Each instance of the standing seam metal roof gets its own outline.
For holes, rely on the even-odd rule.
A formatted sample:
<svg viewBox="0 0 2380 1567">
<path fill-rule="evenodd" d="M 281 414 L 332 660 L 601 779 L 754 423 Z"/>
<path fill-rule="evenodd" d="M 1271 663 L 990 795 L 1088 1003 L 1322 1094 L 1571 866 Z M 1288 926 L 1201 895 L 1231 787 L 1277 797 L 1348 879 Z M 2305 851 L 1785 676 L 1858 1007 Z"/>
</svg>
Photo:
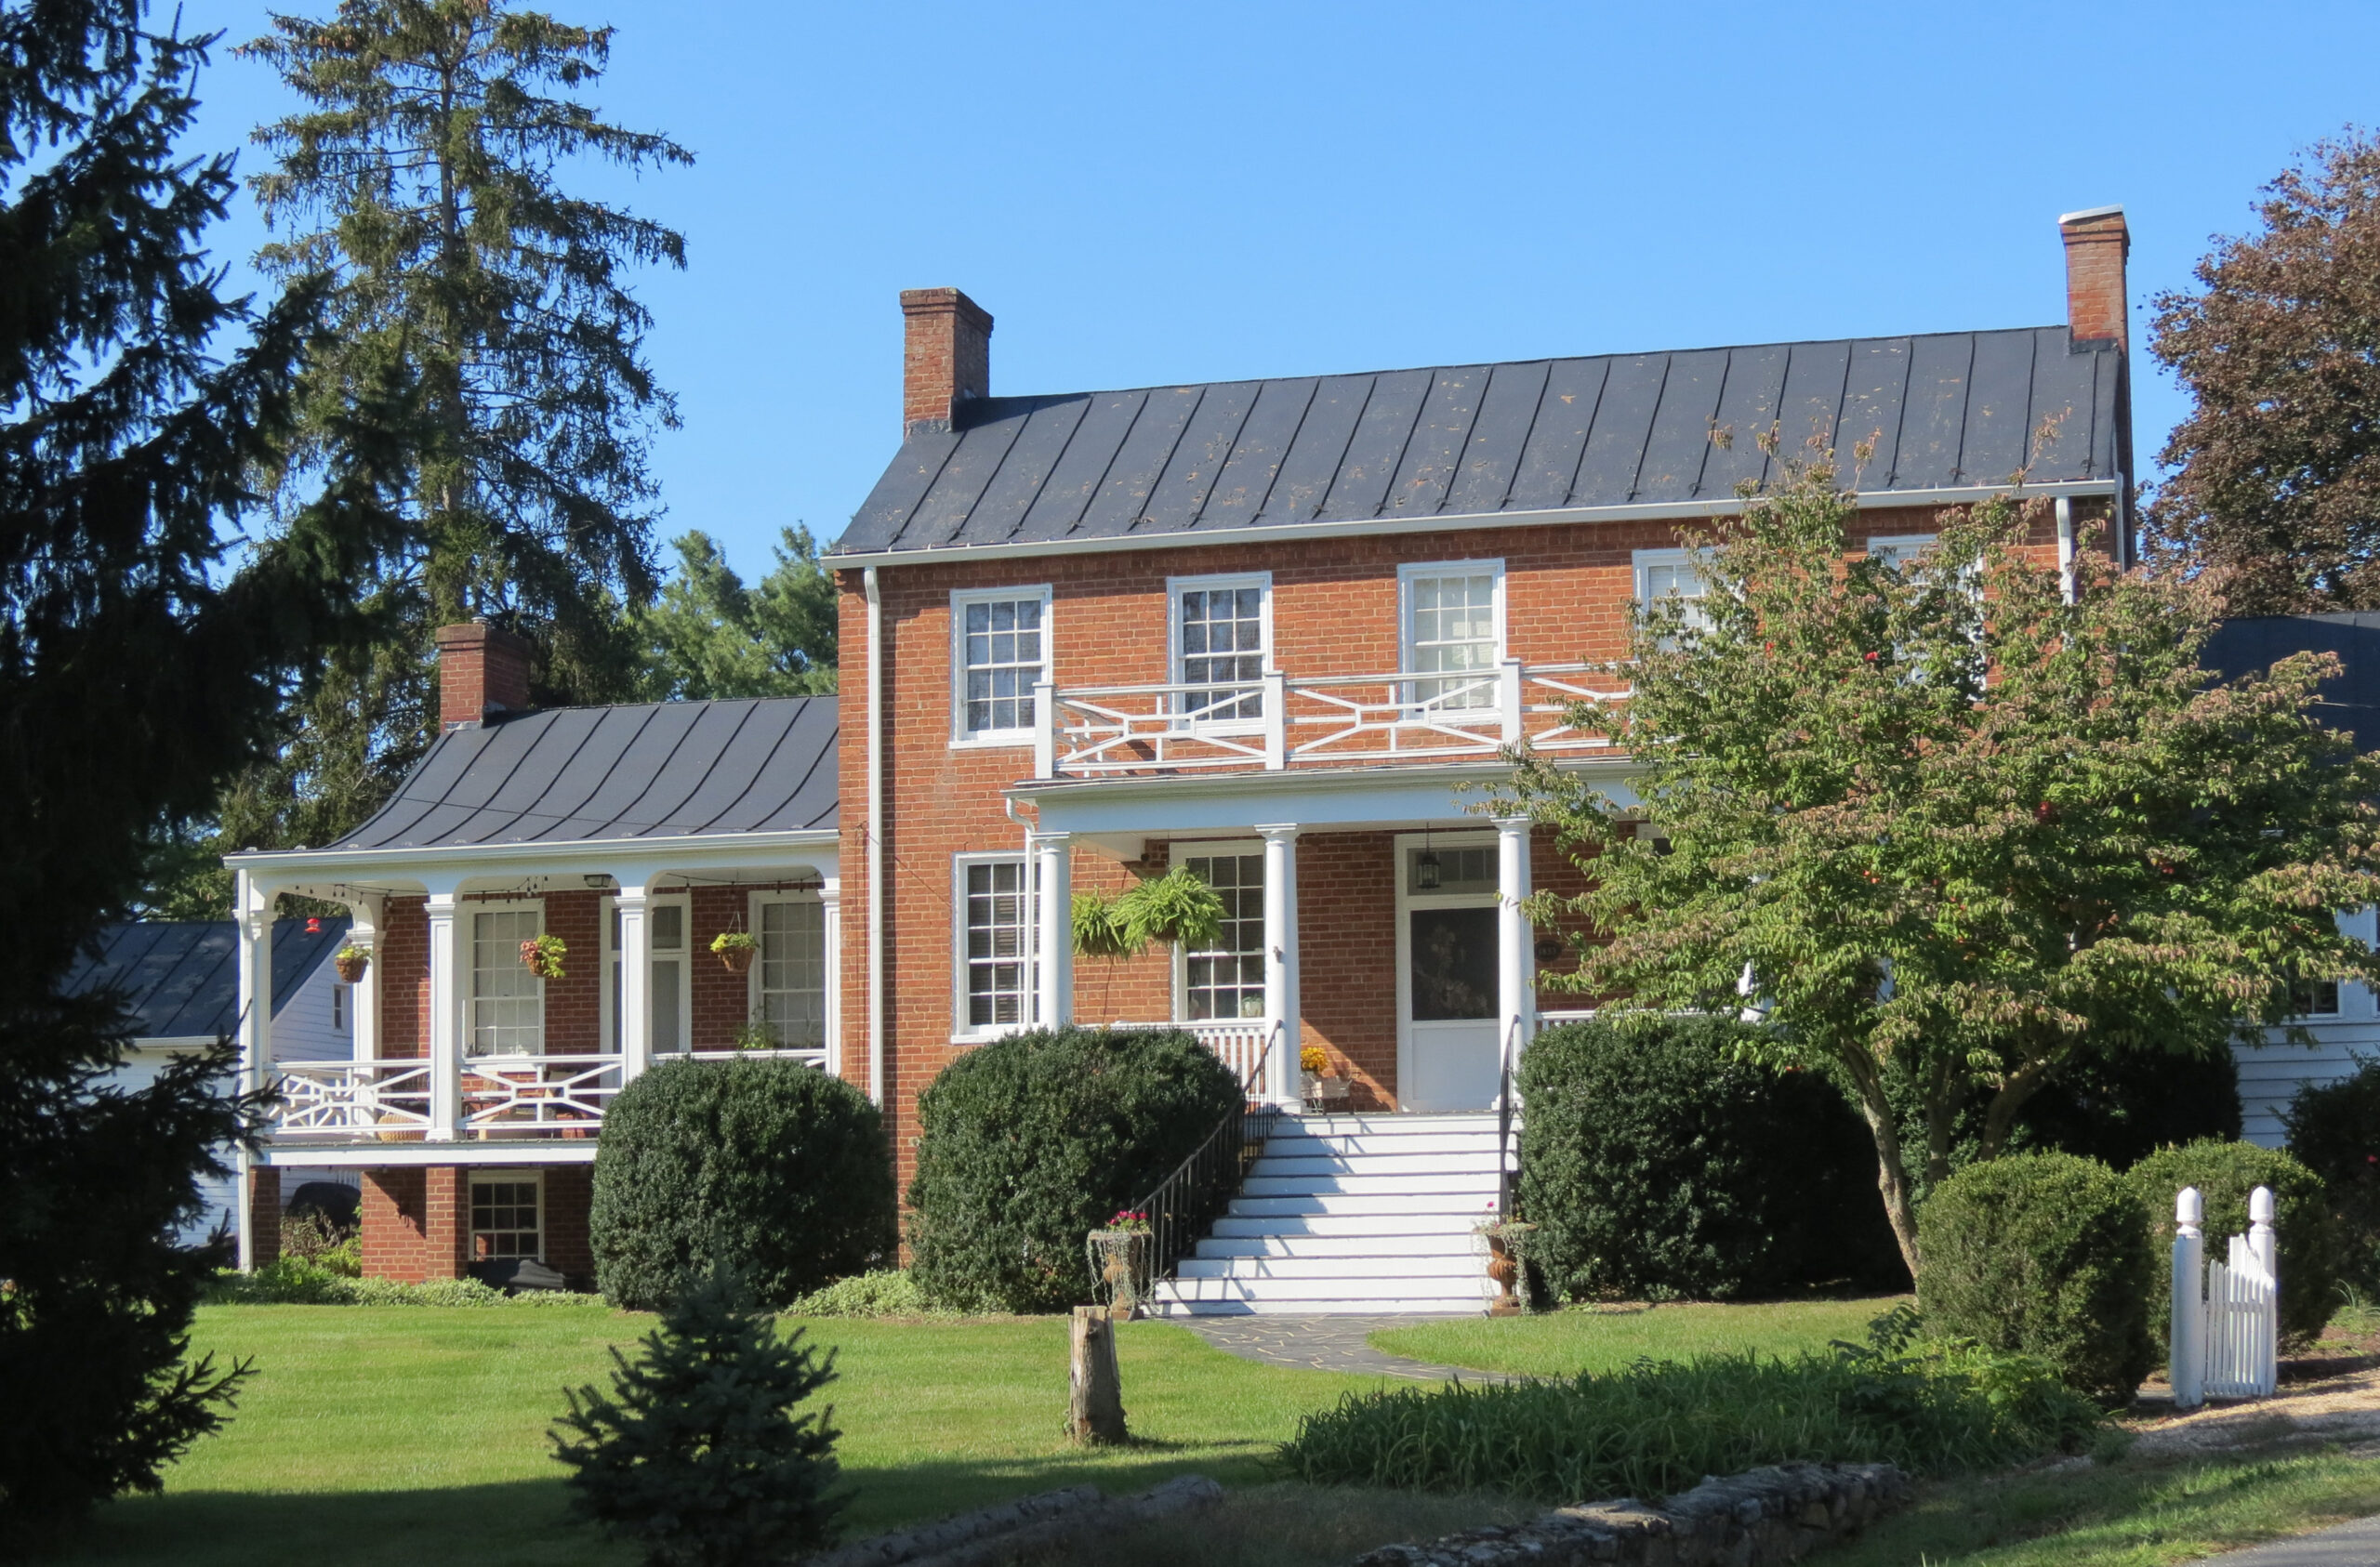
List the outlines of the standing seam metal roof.
<svg viewBox="0 0 2380 1567">
<path fill-rule="evenodd" d="M 835 828 L 837 815 L 837 703 L 833 697 L 719 700 L 556 709 L 511 717 L 445 731 L 377 815 L 329 848 L 364 849 L 607 840 Z"/>
<path fill-rule="evenodd" d="M 218 921 L 129 921 L 108 926 L 99 934 L 99 956 L 82 960 L 64 981 L 63 994 L 79 996 L 111 984 L 121 993 L 132 1014 L 131 1031 L 135 1038 L 178 1039 L 220 1037 L 235 1030 L 238 1018 L 237 930 L 232 920 Z M 304 919 L 276 919 L 272 936 L 273 1012 L 278 1015 L 319 965 L 343 942 L 350 922 L 344 918 L 322 918 L 317 931 L 308 932 Z"/>
<path fill-rule="evenodd" d="M 1738 484 L 1773 477 L 1753 437 L 1774 426 L 1789 456 L 1808 441 L 1844 452 L 1873 435 L 1877 449 L 1858 478 L 1862 494 L 2003 484 L 2022 467 L 2035 483 L 2116 478 L 2123 355 L 2113 342 L 2079 342 L 2062 326 L 1884 338 L 1822 341 L 975 401 L 961 407 L 949 432 L 923 432 L 906 441 L 832 551 L 846 554 L 1192 533 L 1247 526 L 1509 513 L 1731 498 Z"/>
</svg>

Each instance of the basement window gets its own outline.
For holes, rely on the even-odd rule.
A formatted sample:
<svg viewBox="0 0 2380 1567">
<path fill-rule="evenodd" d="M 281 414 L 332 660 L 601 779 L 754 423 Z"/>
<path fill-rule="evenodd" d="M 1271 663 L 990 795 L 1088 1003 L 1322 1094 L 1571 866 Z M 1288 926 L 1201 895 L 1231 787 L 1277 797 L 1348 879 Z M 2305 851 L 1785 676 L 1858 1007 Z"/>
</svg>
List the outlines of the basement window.
<svg viewBox="0 0 2380 1567">
<path fill-rule="evenodd" d="M 474 1178 L 470 1182 L 470 1244 L 472 1260 L 543 1259 L 541 1179 L 534 1174 L 516 1174 L 491 1178 Z"/>
</svg>

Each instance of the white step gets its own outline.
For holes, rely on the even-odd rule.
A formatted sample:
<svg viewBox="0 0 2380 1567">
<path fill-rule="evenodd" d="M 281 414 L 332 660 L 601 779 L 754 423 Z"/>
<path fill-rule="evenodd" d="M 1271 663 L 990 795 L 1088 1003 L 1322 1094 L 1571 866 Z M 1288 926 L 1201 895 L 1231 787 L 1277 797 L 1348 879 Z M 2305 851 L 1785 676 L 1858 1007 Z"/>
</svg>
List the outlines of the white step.
<svg viewBox="0 0 2380 1567">
<path fill-rule="evenodd" d="M 1499 1145 L 1494 1133 L 1481 1134 L 1437 1133 L 1399 1136 L 1385 1134 L 1351 1134 L 1332 1137 L 1276 1135 L 1265 1140 L 1265 1156 L 1303 1157 L 1386 1157 L 1447 1154 L 1479 1154 L 1492 1158 Z"/>
<path fill-rule="evenodd" d="M 1493 1183 L 1499 1168 L 1494 1150 L 1429 1154 L 1386 1154 L 1346 1156 L 1278 1156 L 1269 1148 L 1250 1167 L 1250 1175 L 1271 1178 L 1309 1178 L 1358 1173 L 1368 1176 L 1474 1174 Z"/>
<path fill-rule="evenodd" d="M 1194 1254 L 1199 1258 L 1324 1258 L 1364 1257 L 1383 1259 L 1384 1266 L 1397 1258 L 1455 1254 L 1468 1238 L 1468 1226 L 1462 1231 L 1407 1233 L 1380 1232 L 1336 1235 L 1282 1233 L 1258 1221 L 1238 1221 L 1261 1227 L 1242 1235 L 1213 1235 L 1198 1242 Z"/>
<path fill-rule="evenodd" d="M 1483 1276 L 1486 1259 L 1479 1256 L 1441 1254 L 1425 1256 L 1383 1257 L 1378 1254 L 1329 1257 L 1243 1257 L 1183 1258 L 1178 1265 L 1178 1276 L 1184 1279 L 1370 1279 L 1474 1278 Z"/>
<path fill-rule="evenodd" d="M 1435 1236 L 1450 1241 L 1461 1236 L 1466 1244 L 1478 1218 L 1468 1211 L 1423 1215 L 1405 1211 L 1389 1213 L 1227 1216 L 1218 1219 L 1211 1233 L 1220 1238 L 1243 1238 L 1276 1235 L 1289 1236 L 1379 1237 L 1385 1236 Z"/>
<path fill-rule="evenodd" d="M 1494 1171 L 1438 1173 L 1373 1174 L 1368 1166 L 1359 1166 L 1355 1172 L 1281 1176 L 1251 1174 L 1242 1185 L 1246 1197 L 1297 1195 L 1392 1195 L 1456 1194 L 1475 1195 L 1483 1201 L 1495 1195 L 1500 1186 Z"/>
<path fill-rule="evenodd" d="M 1302 1301 L 1386 1299 L 1437 1299 L 1457 1308 L 1484 1306 L 1501 1294 L 1496 1285 L 1482 1273 L 1474 1279 L 1439 1278 L 1348 1277 L 1265 1279 L 1181 1277 L 1167 1281 L 1162 1292 L 1168 1298 L 1181 1301 L 1223 1300 Z"/>
<path fill-rule="evenodd" d="M 1318 1193 L 1299 1195 L 1262 1194 L 1232 1199 L 1228 1212 L 1236 1217 L 1273 1216 L 1428 1214 L 1469 1216 L 1474 1221 L 1484 1215 L 1486 1198 L 1492 1195 L 1492 1188 L 1485 1194 L 1475 1191 L 1406 1193 L 1402 1192 Z"/>
<path fill-rule="evenodd" d="M 1160 1298 L 1152 1304 L 1151 1314 L 1157 1317 L 1297 1315 L 1342 1315 L 1441 1317 L 1477 1317 L 1483 1313 L 1478 1304 L 1432 1297 L 1268 1301 L 1250 1299 L 1176 1301 Z"/>
</svg>

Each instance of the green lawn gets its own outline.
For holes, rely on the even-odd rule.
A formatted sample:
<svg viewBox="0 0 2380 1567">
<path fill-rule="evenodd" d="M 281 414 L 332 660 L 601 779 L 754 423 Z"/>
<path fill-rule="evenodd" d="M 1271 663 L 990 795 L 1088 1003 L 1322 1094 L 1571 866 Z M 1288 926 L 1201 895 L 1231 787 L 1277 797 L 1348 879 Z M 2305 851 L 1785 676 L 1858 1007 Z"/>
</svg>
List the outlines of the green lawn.
<svg viewBox="0 0 2380 1567">
<path fill-rule="evenodd" d="M 201 1310 L 194 1347 L 222 1355 L 255 1355 L 258 1369 L 226 1432 L 199 1443 L 169 1474 L 165 1495 L 108 1506 L 62 1560 L 250 1567 L 261 1553 L 351 1564 L 628 1563 L 635 1558 L 563 1517 L 563 1489 L 542 1434 L 562 1404 L 562 1387 L 603 1377 L 608 1345 L 631 1341 L 653 1319 L 592 1309 L 219 1307 Z M 808 1324 L 819 1341 L 840 1347 L 834 1398 L 841 1459 L 859 1494 L 849 1521 L 855 1534 L 1091 1479 L 1110 1490 L 1138 1488 L 1187 1469 L 1242 1484 L 1263 1477 L 1263 1460 L 1306 1410 L 1327 1404 L 1363 1379 L 1268 1367 L 1221 1354 L 1176 1325 L 1127 1323 L 1118 1336 L 1126 1406 L 1139 1446 L 1103 1455 L 1079 1452 L 1063 1439 L 1067 1332 L 1063 1318 L 925 1323 L 824 1322 Z"/>
<path fill-rule="evenodd" d="M 1641 1358 L 1672 1359 L 1713 1350 L 1786 1354 L 1839 1339 L 1864 1343 L 1867 1325 L 1905 1296 L 1737 1305 L 1672 1304 L 1638 1307 L 1574 1308 L 1539 1316 L 1438 1320 L 1371 1334 L 1368 1341 L 1382 1350 L 1442 1364 L 1565 1378 L 1584 1370 L 1606 1371 L 1624 1367 Z"/>
</svg>

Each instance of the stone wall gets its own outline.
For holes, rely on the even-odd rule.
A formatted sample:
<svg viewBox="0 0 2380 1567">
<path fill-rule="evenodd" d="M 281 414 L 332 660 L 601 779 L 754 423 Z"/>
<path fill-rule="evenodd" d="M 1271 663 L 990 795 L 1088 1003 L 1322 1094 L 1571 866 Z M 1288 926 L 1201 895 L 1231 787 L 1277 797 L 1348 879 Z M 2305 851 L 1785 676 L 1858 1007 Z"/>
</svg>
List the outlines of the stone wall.
<svg viewBox="0 0 2380 1567">
<path fill-rule="evenodd" d="M 1620 1567 L 1758 1567 L 1794 1560 L 1817 1547 L 1853 1533 L 1907 1499 L 1911 1485 L 1901 1471 L 1892 1465 L 1789 1464 L 1707 1481 L 1658 1508 L 1626 1498 L 1556 1509 L 1523 1525 L 1474 1529 L 1429 1543 L 1387 1546 L 1360 1557 L 1354 1567 L 1498 1567 L 1506 1563 L 1550 1567 L 1616 1564 Z"/>
</svg>

